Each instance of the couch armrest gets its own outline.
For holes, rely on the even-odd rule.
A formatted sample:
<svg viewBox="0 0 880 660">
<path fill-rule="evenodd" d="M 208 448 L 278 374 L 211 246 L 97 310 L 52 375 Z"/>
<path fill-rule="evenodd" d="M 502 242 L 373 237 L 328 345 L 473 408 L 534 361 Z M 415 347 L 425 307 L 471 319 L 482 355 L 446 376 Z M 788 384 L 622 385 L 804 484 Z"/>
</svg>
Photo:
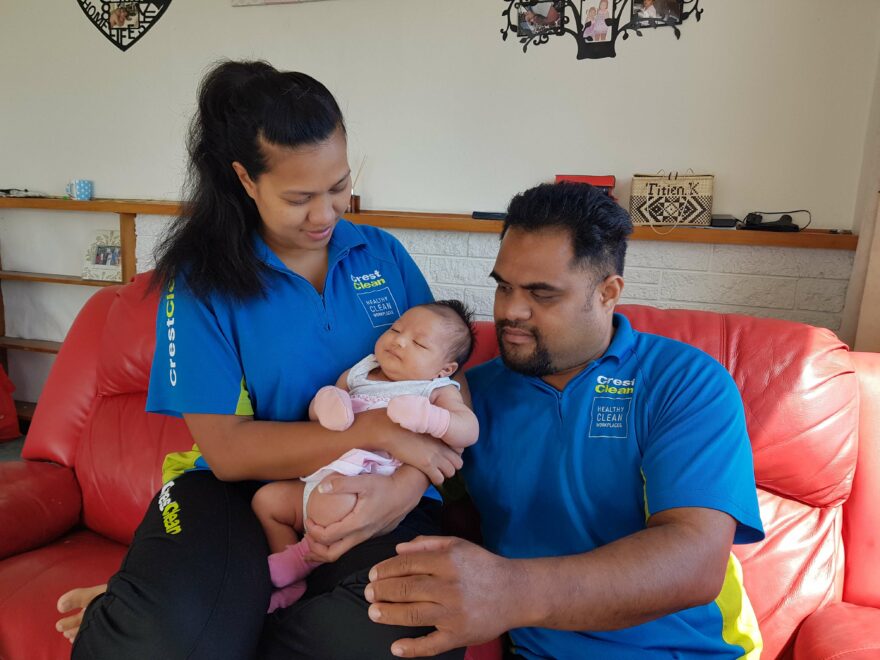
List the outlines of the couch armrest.
<svg viewBox="0 0 880 660">
<path fill-rule="evenodd" d="M 845 602 L 836 602 L 819 609 L 804 620 L 798 631 L 794 647 L 794 660 L 829 660 L 846 658 L 846 660 L 875 660 L 880 654 L 880 609 L 860 606 Z"/>
<path fill-rule="evenodd" d="M 51 463 L 31 461 L 0 462 L 0 555 L 0 559 L 36 548 L 58 537 L 69 530 L 79 521 L 82 501 L 80 488 L 71 469 Z"/>
</svg>

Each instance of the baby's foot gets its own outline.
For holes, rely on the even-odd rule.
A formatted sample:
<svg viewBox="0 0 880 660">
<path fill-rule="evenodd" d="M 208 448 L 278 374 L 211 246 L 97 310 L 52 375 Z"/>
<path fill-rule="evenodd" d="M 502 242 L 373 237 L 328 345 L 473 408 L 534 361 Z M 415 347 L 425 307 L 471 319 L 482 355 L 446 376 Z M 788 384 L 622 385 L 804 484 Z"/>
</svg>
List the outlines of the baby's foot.
<svg viewBox="0 0 880 660">
<path fill-rule="evenodd" d="M 302 597 L 306 590 L 306 582 L 303 580 L 273 591 L 271 595 L 269 607 L 266 613 L 271 613 L 280 608 L 286 608 L 298 601 Z"/>
<path fill-rule="evenodd" d="M 59 598 L 56 607 L 59 613 L 63 614 L 77 609 L 75 614 L 59 619 L 55 625 L 56 630 L 72 643 L 78 633 L 85 609 L 95 597 L 106 592 L 107 584 L 103 584 L 88 588 L 79 588 L 68 591 Z"/>
<path fill-rule="evenodd" d="M 301 581 L 312 572 L 319 563 L 307 561 L 305 557 L 310 550 L 308 541 L 304 539 L 298 543 L 289 545 L 281 552 L 271 554 L 268 558 L 271 582 L 276 587 L 285 587 L 294 583 Z"/>
<path fill-rule="evenodd" d="M 325 386 L 318 391 L 313 400 L 313 410 L 317 419 L 323 427 L 331 430 L 342 431 L 348 429 L 355 419 L 349 394 L 340 388 L 329 386 Z"/>
</svg>

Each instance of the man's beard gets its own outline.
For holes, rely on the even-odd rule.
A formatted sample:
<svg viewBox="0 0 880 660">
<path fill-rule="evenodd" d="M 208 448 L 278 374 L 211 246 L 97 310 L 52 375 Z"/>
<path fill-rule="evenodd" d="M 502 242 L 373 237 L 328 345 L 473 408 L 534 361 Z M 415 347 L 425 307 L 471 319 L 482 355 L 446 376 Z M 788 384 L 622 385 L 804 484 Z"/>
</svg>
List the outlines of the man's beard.
<svg viewBox="0 0 880 660">
<path fill-rule="evenodd" d="M 523 327 L 511 322 L 502 321 L 496 323 L 496 335 L 502 361 L 511 370 L 524 375 L 534 377 L 541 377 L 555 373 L 550 354 L 537 330 Z M 504 328 L 515 328 L 531 333 L 535 343 L 535 348 L 530 355 L 523 357 L 516 357 L 506 352 L 502 337 Z"/>
</svg>

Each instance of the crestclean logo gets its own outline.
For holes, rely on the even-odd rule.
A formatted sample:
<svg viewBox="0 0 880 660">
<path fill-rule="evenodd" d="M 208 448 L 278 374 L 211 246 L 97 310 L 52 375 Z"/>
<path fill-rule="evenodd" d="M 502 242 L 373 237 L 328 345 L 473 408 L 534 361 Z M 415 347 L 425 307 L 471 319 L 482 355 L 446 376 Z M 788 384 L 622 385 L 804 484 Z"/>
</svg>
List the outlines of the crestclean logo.
<svg viewBox="0 0 880 660">
<path fill-rule="evenodd" d="M 175 283 L 172 279 L 168 286 L 167 292 L 165 296 L 165 309 L 168 344 L 169 368 L 169 381 L 171 386 L 175 388 L 177 381 L 177 376 L 175 356 L 176 354 L 176 346 L 175 342 L 176 338 L 175 319 L 175 296 L 174 292 L 175 288 Z"/>
<path fill-rule="evenodd" d="M 597 383 L 595 387 L 595 392 L 601 394 L 632 395 L 634 391 L 635 379 L 626 380 L 600 375 L 597 378 Z"/>
<path fill-rule="evenodd" d="M 179 517 L 180 506 L 171 496 L 171 488 L 175 485 L 173 480 L 166 483 L 162 488 L 158 502 L 158 506 L 163 518 L 163 523 L 167 534 L 175 535 L 180 533 L 182 529 Z"/>
<path fill-rule="evenodd" d="M 379 270 L 377 269 L 372 272 L 358 276 L 352 275 L 350 276 L 353 283 L 353 286 L 356 291 L 368 290 L 386 284 L 386 281 Z"/>
</svg>

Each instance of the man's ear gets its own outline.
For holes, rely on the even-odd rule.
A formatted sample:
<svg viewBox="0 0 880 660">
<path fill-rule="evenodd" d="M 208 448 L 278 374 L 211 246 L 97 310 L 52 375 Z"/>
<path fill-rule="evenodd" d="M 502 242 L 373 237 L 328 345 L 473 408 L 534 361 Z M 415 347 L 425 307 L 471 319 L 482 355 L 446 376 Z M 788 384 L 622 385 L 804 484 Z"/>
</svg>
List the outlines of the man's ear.
<svg viewBox="0 0 880 660">
<path fill-rule="evenodd" d="M 256 190 L 256 186 L 254 182 L 251 178 L 246 169 L 240 162 L 234 160 L 232 167 L 249 197 L 255 200 Z"/>
<path fill-rule="evenodd" d="M 599 293 L 600 304 L 608 309 L 613 309 L 619 301 L 624 287 L 624 281 L 622 277 L 616 274 L 609 276 L 598 285 L 597 289 Z"/>
<path fill-rule="evenodd" d="M 438 374 L 438 378 L 450 376 L 456 372 L 459 366 L 457 362 L 453 361 L 453 362 L 448 363 L 442 368 Z"/>
</svg>

